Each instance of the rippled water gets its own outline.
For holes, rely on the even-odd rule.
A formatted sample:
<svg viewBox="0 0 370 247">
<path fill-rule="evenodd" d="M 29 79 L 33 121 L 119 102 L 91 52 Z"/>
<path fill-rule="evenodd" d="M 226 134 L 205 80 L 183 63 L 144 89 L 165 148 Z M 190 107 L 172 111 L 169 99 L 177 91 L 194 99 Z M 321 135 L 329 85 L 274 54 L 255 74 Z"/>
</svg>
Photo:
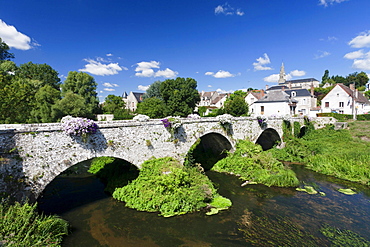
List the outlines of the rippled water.
<svg viewBox="0 0 370 247">
<path fill-rule="evenodd" d="M 104 186 L 98 179 L 86 173 L 77 175 L 59 176 L 47 187 L 43 195 L 39 200 L 39 209 L 44 212 L 58 214 L 72 224 L 72 233 L 63 241 L 63 246 L 185 246 L 276 246 L 280 245 L 295 246 L 330 246 L 329 241 L 318 231 L 324 224 L 343 229 L 348 229 L 370 241 L 370 192 L 369 187 L 343 181 L 309 171 L 297 165 L 293 167 L 302 184 L 311 185 L 319 191 L 324 192 L 326 196 L 312 195 L 297 191 L 293 188 L 284 188 L 268 187 L 260 185 L 249 185 L 241 187 L 242 181 L 234 176 L 212 172 L 206 172 L 219 189 L 220 194 L 232 200 L 233 205 L 230 209 L 213 216 L 206 216 L 204 212 L 200 212 L 167 218 L 160 217 L 155 213 L 140 212 L 125 207 L 124 203 L 116 201 L 103 192 Z M 338 192 L 338 188 L 352 188 L 360 193 L 350 196 Z"/>
</svg>

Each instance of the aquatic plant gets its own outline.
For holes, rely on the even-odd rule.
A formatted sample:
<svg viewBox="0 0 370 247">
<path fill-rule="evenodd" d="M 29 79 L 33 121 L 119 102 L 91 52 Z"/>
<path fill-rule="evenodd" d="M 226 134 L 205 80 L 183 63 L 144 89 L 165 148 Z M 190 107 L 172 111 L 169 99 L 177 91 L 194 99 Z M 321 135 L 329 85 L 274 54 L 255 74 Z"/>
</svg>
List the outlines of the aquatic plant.
<svg viewBox="0 0 370 247">
<path fill-rule="evenodd" d="M 329 245 L 335 247 L 352 246 L 350 247 L 355 246 L 361 247 L 360 246 L 366 247 L 364 246 L 370 246 L 370 242 L 361 236 L 349 230 L 345 230 L 330 226 L 326 224 L 321 227 L 320 232 L 325 236 L 331 241 L 331 245 Z"/>
<path fill-rule="evenodd" d="M 46 216 L 42 214 L 38 214 L 36 208 L 37 204 L 31 204 L 27 203 L 21 204 L 17 202 L 13 205 L 9 205 L 6 201 L 0 204 L 0 246 L 60 246 L 63 236 L 68 235 L 68 223 L 57 216 Z"/>
<path fill-rule="evenodd" d="M 61 119 L 62 126 L 66 134 L 70 135 L 79 136 L 86 136 L 89 134 L 93 134 L 97 132 L 98 126 L 93 120 L 85 118 L 75 118 L 70 116 L 66 116 Z"/>
<path fill-rule="evenodd" d="M 247 140 L 240 140 L 236 145 L 236 149 L 234 153 L 229 153 L 227 157 L 219 161 L 213 166 L 212 170 L 240 175 L 240 179 L 259 183 L 268 186 L 291 187 L 297 186 L 299 182 L 294 172 L 276 159 L 269 153 L 262 151 L 262 147 Z"/>
<path fill-rule="evenodd" d="M 127 207 L 133 208 L 140 211 L 157 212 L 166 217 L 183 214 L 196 211 L 207 206 L 211 202 L 213 198 L 219 196 L 211 181 L 195 167 L 187 167 L 183 166 L 175 159 L 168 157 L 167 158 L 153 159 L 144 162 L 138 178 L 134 180 L 128 185 L 121 188 L 117 188 L 113 193 L 113 197 L 118 200 L 125 202 Z"/>
</svg>

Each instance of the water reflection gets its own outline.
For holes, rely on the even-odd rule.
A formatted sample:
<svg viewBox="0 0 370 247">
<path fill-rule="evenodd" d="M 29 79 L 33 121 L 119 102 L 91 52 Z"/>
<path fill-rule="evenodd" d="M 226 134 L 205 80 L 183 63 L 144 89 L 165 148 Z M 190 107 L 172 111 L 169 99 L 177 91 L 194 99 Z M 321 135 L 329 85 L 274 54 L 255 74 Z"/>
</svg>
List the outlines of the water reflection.
<svg viewBox="0 0 370 247">
<path fill-rule="evenodd" d="M 369 188 L 318 174 L 304 169 L 300 166 L 293 166 L 301 182 L 312 185 L 324 192 L 327 196 L 313 195 L 297 191 L 293 188 L 280 188 L 257 185 L 249 185 L 241 187 L 242 181 L 233 176 L 214 172 L 206 173 L 217 186 L 220 194 L 232 200 L 233 206 L 228 211 L 221 211 L 218 215 L 208 216 L 201 212 L 168 218 L 163 218 L 154 213 L 139 212 L 125 207 L 123 203 L 117 201 L 107 195 L 103 191 L 103 185 L 95 177 L 88 175 L 73 175 L 66 177 L 59 177 L 46 188 L 44 195 L 39 201 L 41 210 L 52 213 L 57 213 L 72 224 L 72 234 L 65 239 L 62 246 L 232 246 L 276 246 L 278 241 L 281 245 L 300 246 L 330 246 L 329 241 L 318 231 L 323 224 L 350 230 L 370 240 Z M 352 196 L 345 195 L 337 191 L 338 188 L 350 188 L 356 189 L 359 193 Z"/>
</svg>

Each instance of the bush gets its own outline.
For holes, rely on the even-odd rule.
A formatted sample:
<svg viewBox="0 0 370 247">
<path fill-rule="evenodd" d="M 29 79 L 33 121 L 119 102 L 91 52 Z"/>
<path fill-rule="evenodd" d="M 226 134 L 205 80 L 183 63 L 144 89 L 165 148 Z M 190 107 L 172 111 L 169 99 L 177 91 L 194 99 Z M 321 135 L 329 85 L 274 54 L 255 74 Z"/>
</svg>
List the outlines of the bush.
<svg viewBox="0 0 370 247">
<path fill-rule="evenodd" d="M 167 157 L 168 158 L 152 159 L 144 162 L 138 178 L 128 185 L 124 187 L 116 189 L 113 194 L 114 199 L 126 202 L 126 206 L 136 209 L 140 211 L 157 212 L 166 217 L 183 214 L 196 211 L 206 206 L 211 202 L 213 198 L 218 196 L 212 182 L 205 175 L 200 173 L 196 167 L 186 167 L 181 165 L 177 160 Z"/>
<path fill-rule="evenodd" d="M 31 205 L 27 203 L 21 204 L 17 202 L 13 205 L 9 205 L 5 203 L 0 204 L 0 245 L 9 246 L 60 246 L 62 239 L 62 237 L 68 234 L 68 223 L 62 219 L 61 219 L 56 216 L 47 216 L 38 214 L 36 210 L 36 204 Z"/>
<path fill-rule="evenodd" d="M 261 146 L 255 144 L 249 141 L 238 141 L 235 152 L 230 154 L 225 158 L 216 163 L 212 170 L 236 174 L 240 176 L 240 179 L 263 184 L 267 186 L 271 186 L 288 187 L 297 186 L 299 182 L 294 172 L 290 169 L 284 166 L 283 164 L 273 157 L 271 153 L 263 152 Z"/>
</svg>

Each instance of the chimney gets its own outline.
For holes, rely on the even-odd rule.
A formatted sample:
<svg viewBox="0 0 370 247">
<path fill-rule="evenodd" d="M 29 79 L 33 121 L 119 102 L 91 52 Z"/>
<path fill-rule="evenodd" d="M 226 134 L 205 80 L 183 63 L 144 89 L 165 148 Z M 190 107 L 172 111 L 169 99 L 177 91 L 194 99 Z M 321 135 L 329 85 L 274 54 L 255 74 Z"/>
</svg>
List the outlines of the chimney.
<svg viewBox="0 0 370 247">
<path fill-rule="evenodd" d="M 353 83 L 354 84 L 350 84 L 350 88 L 353 92 L 355 89 L 355 84 Z"/>
<path fill-rule="evenodd" d="M 311 84 L 310 91 L 312 96 L 314 96 L 314 87 L 312 82 Z"/>
<path fill-rule="evenodd" d="M 264 90 L 262 89 L 260 90 L 261 96 L 261 98 L 264 97 Z"/>
<path fill-rule="evenodd" d="M 289 81 L 288 86 L 289 89 L 293 88 L 292 87 L 291 81 Z"/>
<path fill-rule="evenodd" d="M 282 89 L 282 91 L 285 91 L 285 86 L 283 86 Z"/>
</svg>

